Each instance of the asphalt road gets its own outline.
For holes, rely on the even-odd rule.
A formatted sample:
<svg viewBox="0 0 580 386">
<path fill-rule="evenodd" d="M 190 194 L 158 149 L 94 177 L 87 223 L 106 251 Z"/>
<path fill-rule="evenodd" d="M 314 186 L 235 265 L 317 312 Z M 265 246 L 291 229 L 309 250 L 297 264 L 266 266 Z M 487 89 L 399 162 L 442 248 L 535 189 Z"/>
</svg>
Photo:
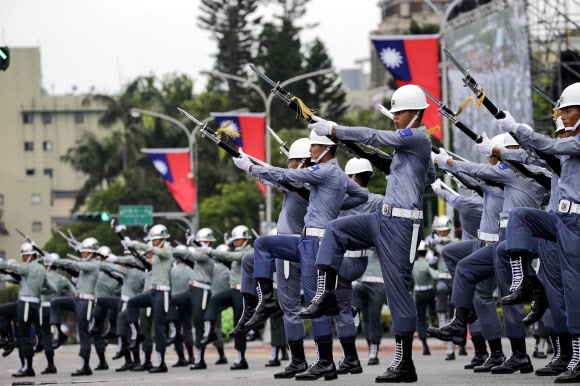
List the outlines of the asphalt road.
<svg viewBox="0 0 580 386">
<path fill-rule="evenodd" d="M 229 367 L 237 355 L 231 342 L 226 345 L 226 354 L 229 361 L 229 365 L 214 365 L 218 352 L 211 346 L 206 355 L 207 370 L 192 371 L 187 368 L 170 368 L 178 360 L 173 349 L 168 350 L 166 361 L 170 371 L 164 374 L 154 374 L 130 372 L 118 373 L 113 370 L 124 364 L 122 359 L 114 361 L 110 359 L 116 350 L 116 345 L 108 345 L 107 350 L 107 358 L 110 369 L 106 371 L 94 371 L 92 376 L 80 377 L 69 376 L 80 364 L 77 345 L 63 346 L 56 351 L 55 362 L 59 374 L 51 375 L 39 375 L 46 365 L 46 360 L 42 353 L 35 355 L 34 362 L 36 377 L 15 379 L 11 376 L 21 365 L 16 351 L 6 358 L 0 358 L 0 385 L 59 385 L 80 384 L 85 385 L 110 383 L 116 385 L 189 385 L 193 384 L 212 385 L 273 385 L 296 385 L 296 380 L 274 380 L 273 375 L 283 367 L 264 367 L 270 355 L 270 346 L 261 342 L 249 342 L 246 357 L 250 368 L 246 370 L 231 371 Z M 555 377 L 540 377 L 530 374 L 495 375 L 474 373 L 470 370 L 464 370 L 463 365 L 468 362 L 473 354 L 473 347 L 468 343 L 468 356 L 459 356 L 453 361 L 444 361 L 446 344 L 430 339 L 431 356 L 423 356 L 421 342 L 415 340 L 413 358 L 418 374 L 420 384 L 439 385 L 536 385 L 553 384 Z M 355 375 L 340 375 L 338 380 L 329 382 L 333 384 L 361 385 L 374 383 L 374 378 L 385 371 L 393 358 L 394 338 L 383 339 L 379 356 L 381 363 L 377 366 L 367 366 L 368 353 L 365 340 L 357 340 L 358 353 L 363 363 L 363 373 Z M 311 363 L 315 358 L 313 341 L 305 341 L 307 360 Z M 336 364 L 340 359 L 342 354 L 338 340 L 335 340 L 334 351 Z M 536 369 L 544 366 L 549 360 L 532 358 L 532 363 Z M 530 357 L 534 347 L 534 340 L 530 338 L 526 341 Z M 92 354 L 90 365 L 94 369 L 97 363 L 96 355 Z M 504 338 L 504 353 L 509 354 L 509 343 Z M 288 362 L 281 362 L 283 366 Z"/>
</svg>

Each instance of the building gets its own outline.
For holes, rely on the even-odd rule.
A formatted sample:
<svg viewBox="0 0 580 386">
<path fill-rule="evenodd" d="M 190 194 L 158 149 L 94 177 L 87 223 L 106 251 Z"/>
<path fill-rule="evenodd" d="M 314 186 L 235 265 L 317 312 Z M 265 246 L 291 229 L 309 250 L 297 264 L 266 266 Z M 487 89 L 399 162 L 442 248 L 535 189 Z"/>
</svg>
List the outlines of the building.
<svg viewBox="0 0 580 386">
<path fill-rule="evenodd" d="M 0 142 L 0 153 L 2 157 L 0 164 L 0 257 L 17 258 L 23 239 L 14 229 L 18 228 L 42 247 L 51 237 L 54 226 L 71 221 L 71 210 L 74 204 L 76 194 L 85 181 L 85 177 L 60 160 L 68 149 L 78 144 L 84 132 L 91 131 L 102 137 L 109 131 L 99 127 L 98 120 L 106 108 L 93 102 L 88 106 L 82 106 L 86 95 L 51 96 L 41 90 L 40 48 L 10 48 L 10 67 L 4 72 L 0 72 L 0 131 L 2 138 Z"/>
</svg>

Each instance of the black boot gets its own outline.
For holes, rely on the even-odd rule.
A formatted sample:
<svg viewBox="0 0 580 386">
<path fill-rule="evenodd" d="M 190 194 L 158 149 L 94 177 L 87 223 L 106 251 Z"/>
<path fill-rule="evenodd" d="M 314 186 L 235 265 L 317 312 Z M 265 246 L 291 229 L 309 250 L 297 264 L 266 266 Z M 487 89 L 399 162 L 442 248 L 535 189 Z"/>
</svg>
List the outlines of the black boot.
<svg viewBox="0 0 580 386">
<path fill-rule="evenodd" d="M 242 315 L 234 329 L 228 334 L 232 338 L 244 335 L 247 333 L 246 324 L 251 319 L 255 312 L 258 304 L 258 297 L 248 293 L 242 293 L 243 299 L 243 311 Z"/>
<path fill-rule="evenodd" d="M 204 346 L 217 340 L 217 334 L 216 336 L 214 325 L 215 327 L 215 322 L 213 321 L 205 321 L 205 325 L 204 334 L 200 344 Z"/>
<path fill-rule="evenodd" d="M 227 358 L 225 355 L 223 347 L 216 347 L 217 351 L 218 351 L 219 357 L 217 361 L 214 363 L 217 365 L 227 364 L 228 363 Z"/>
<path fill-rule="evenodd" d="M 363 372 L 356 348 L 355 340 L 350 341 L 342 341 L 340 342 L 342 346 L 344 354 L 343 359 L 339 363 L 339 367 L 337 371 L 338 374 L 358 374 Z"/>
<path fill-rule="evenodd" d="M 501 342 L 501 338 L 499 338 L 488 341 L 490 348 L 490 355 L 481 366 L 474 366 L 474 372 L 491 372 L 492 367 L 498 366 L 504 363 L 506 359 L 504 355 Z"/>
<path fill-rule="evenodd" d="M 565 372 L 572 358 L 572 339 L 570 334 L 563 334 L 561 335 L 554 335 L 550 336 L 554 350 L 554 355 L 551 360 L 546 366 L 535 371 L 536 376 L 554 376 L 559 375 Z"/>
<path fill-rule="evenodd" d="M 32 367 L 32 356 L 28 356 L 24 358 L 24 362 L 23 366 L 17 373 L 13 374 L 11 375 L 16 378 L 29 377 L 34 377 L 35 373 Z"/>
<path fill-rule="evenodd" d="M 430 355 L 431 355 L 430 349 L 427 343 L 427 339 L 425 338 L 426 339 L 421 339 L 423 346 L 423 355 L 427 356 Z"/>
<path fill-rule="evenodd" d="M 95 370 L 108 370 L 109 368 L 108 364 L 106 361 L 106 359 L 104 353 L 98 353 L 99 361 L 99 362 Z"/>
<path fill-rule="evenodd" d="M 37 336 L 37 342 L 34 348 L 34 353 L 39 353 L 43 351 L 44 349 L 43 343 L 42 342 L 39 336 Z"/>
<path fill-rule="evenodd" d="M 417 381 L 417 375 L 412 358 L 412 350 L 413 338 L 409 337 L 395 336 L 396 340 L 395 351 L 395 355 L 393 360 L 386 372 L 374 378 L 376 383 L 397 383 L 406 382 L 408 383 Z"/>
<path fill-rule="evenodd" d="M 304 373 L 294 375 L 296 380 L 305 380 L 307 381 L 316 380 L 322 377 L 326 380 L 333 380 L 338 378 L 336 368 L 333 360 L 332 349 L 332 340 L 328 341 L 315 341 L 317 352 L 317 359 Z"/>
<path fill-rule="evenodd" d="M 112 358 L 114 360 L 120 359 L 121 358 L 126 357 L 127 353 L 130 357 L 130 351 L 128 347 L 128 343 L 126 337 L 122 336 L 117 336 L 120 341 L 120 345 L 118 348 L 118 350 Z"/>
<path fill-rule="evenodd" d="M 57 349 L 58 348 L 68 340 L 68 336 L 61 331 L 59 326 L 57 325 L 53 325 L 52 328 L 54 329 L 53 338 L 53 349 Z"/>
<path fill-rule="evenodd" d="M 467 319 L 470 313 L 470 309 L 460 307 L 456 307 L 453 319 L 448 323 L 440 328 L 430 327 L 426 330 L 429 334 L 443 341 L 451 341 L 456 345 L 463 346 L 466 344 L 467 330 Z"/>
<path fill-rule="evenodd" d="M 485 339 L 481 338 L 472 338 L 472 342 L 474 346 L 475 353 L 470 362 L 464 366 L 464 369 L 473 369 L 477 366 L 480 366 L 484 364 L 489 355 L 488 354 Z"/>
<path fill-rule="evenodd" d="M 318 271 L 317 290 L 316 294 L 312 300 L 311 303 L 307 309 L 299 313 L 299 317 L 302 319 L 312 319 L 321 317 L 326 315 L 331 316 L 339 314 L 339 309 L 335 294 L 335 290 L 337 282 L 337 273 L 331 269 L 326 270 L 328 271 Z"/>
<path fill-rule="evenodd" d="M 195 358 L 193 352 L 193 345 L 189 343 L 186 343 L 186 348 L 188 355 L 188 365 L 194 365 L 195 363 Z"/>
<path fill-rule="evenodd" d="M 129 349 L 133 350 L 133 349 L 137 348 L 139 344 L 145 340 L 145 336 L 144 335 L 140 330 L 139 324 L 137 323 L 133 323 L 132 326 L 134 327 L 135 331 L 134 333 L 132 327 L 131 331 L 132 329 L 132 336 L 129 345 Z"/>
<path fill-rule="evenodd" d="M 580 354 L 580 336 L 575 334 L 572 338 L 572 358 L 570 362 L 567 367 L 566 371 L 555 379 L 555 383 L 580 383 L 580 368 L 579 364 Z"/>
<path fill-rule="evenodd" d="M 245 358 L 245 351 L 242 351 L 238 350 L 238 361 L 237 359 L 231 367 L 230 365 L 230 370 L 245 370 L 249 368 L 248 364 Z"/>
<path fill-rule="evenodd" d="M 268 279 L 258 279 L 257 285 L 258 301 L 254 314 L 251 318 L 245 325 L 246 331 L 253 330 L 257 330 L 261 329 L 263 325 L 269 317 L 280 309 L 278 302 L 274 297 L 273 290 L 273 281 Z"/>
<path fill-rule="evenodd" d="M 519 304 L 532 301 L 533 299 L 534 290 L 529 280 L 527 258 L 526 256 L 522 256 L 518 254 L 512 254 L 510 261 L 513 279 L 509 294 L 505 296 L 501 299 L 501 304 L 506 305 L 510 305 Z"/>
<path fill-rule="evenodd" d="M 468 354 L 466 350 L 465 346 L 460 346 L 459 350 L 458 351 L 458 355 L 461 356 L 467 356 Z"/>
<path fill-rule="evenodd" d="M 177 352 L 178 356 L 178 361 L 171 367 L 185 367 L 189 366 L 189 364 L 187 360 L 185 358 L 184 353 L 183 351 L 179 351 Z"/>
<path fill-rule="evenodd" d="M 156 366 L 152 367 L 148 370 L 150 374 L 151 373 L 166 373 L 168 370 L 164 360 L 165 354 L 165 352 L 160 353 L 159 351 L 158 353 L 158 357 L 157 361 Z"/>
<path fill-rule="evenodd" d="M 149 352 L 145 354 L 145 359 L 143 362 L 136 365 L 130 370 L 132 371 L 139 372 L 146 371 L 152 368 L 151 357 L 151 353 Z M 134 363 L 136 362 L 134 359 Z"/>
<path fill-rule="evenodd" d="M 125 361 L 124 365 L 114 371 L 119 372 L 124 372 L 133 368 L 135 364 L 139 364 L 132 361 L 131 353 L 129 350 L 125 350 L 125 355 L 124 353 Z"/>
<path fill-rule="evenodd" d="M 519 370 L 521 374 L 529 373 L 533 371 L 533 367 L 530 359 L 526 352 L 525 338 L 510 338 L 510 344 L 512 351 L 511 355 L 508 358 L 502 365 L 496 366 L 491 369 L 491 374 L 511 374 Z"/>
<path fill-rule="evenodd" d="M 541 320 L 545 312 L 549 307 L 548 300 L 546 294 L 545 289 L 543 285 L 540 281 L 537 276 L 530 277 L 530 281 L 532 285 L 534 294 L 534 299 L 531 304 L 531 312 L 521 321 L 527 326 L 531 325 Z"/>
<path fill-rule="evenodd" d="M 303 344 L 302 340 L 298 341 L 289 341 L 288 345 L 290 349 L 291 357 L 291 362 L 285 367 L 284 371 L 273 374 L 275 379 L 280 379 L 293 378 L 297 374 L 305 372 L 308 368 L 307 362 L 306 362 Z"/>
<path fill-rule="evenodd" d="M 81 367 L 75 372 L 70 375 L 73 376 L 85 376 L 92 375 L 92 371 L 89 365 L 89 359 L 88 357 L 84 358 L 83 356 Z"/>
<path fill-rule="evenodd" d="M 369 339 L 367 342 L 369 346 L 369 359 L 367 363 L 367 365 L 379 365 L 380 362 L 378 356 L 379 346 L 378 342 L 377 344 L 370 343 Z"/>
</svg>

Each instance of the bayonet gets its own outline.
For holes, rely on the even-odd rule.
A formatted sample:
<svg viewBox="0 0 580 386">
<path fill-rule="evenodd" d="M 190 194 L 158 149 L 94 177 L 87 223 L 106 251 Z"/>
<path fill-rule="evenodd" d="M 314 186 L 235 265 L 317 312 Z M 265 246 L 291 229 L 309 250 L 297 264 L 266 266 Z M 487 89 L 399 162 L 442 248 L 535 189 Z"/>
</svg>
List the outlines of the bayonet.
<svg viewBox="0 0 580 386">
<path fill-rule="evenodd" d="M 534 90 L 535 91 L 547 101 L 555 107 L 553 108 L 557 108 L 558 103 L 551 99 L 551 97 L 546 93 L 534 85 L 532 85 L 532 86 Z"/>
<path fill-rule="evenodd" d="M 83 260 L 79 257 L 75 255 L 68 253 L 67 252 L 67 257 L 68 257 L 73 260 L 77 261 L 81 261 Z"/>
<path fill-rule="evenodd" d="M 281 154 L 285 154 L 288 158 L 290 156 L 289 152 L 289 148 L 287 147 L 286 142 L 282 141 L 282 139 L 277 135 L 275 131 L 268 126 L 265 126 L 274 138 L 279 144 L 280 146 L 280 150 Z"/>
<path fill-rule="evenodd" d="M 440 181 L 441 187 L 442 187 L 447 190 L 451 193 L 458 196 L 460 195 L 449 186 L 442 181 Z"/>
<path fill-rule="evenodd" d="M 44 251 L 41 250 L 32 239 L 31 239 L 17 228 L 15 228 L 16 232 L 20 234 L 26 241 L 32 245 L 33 249 L 39 253 L 40 255 L 44 255 Z"/>
</svg>

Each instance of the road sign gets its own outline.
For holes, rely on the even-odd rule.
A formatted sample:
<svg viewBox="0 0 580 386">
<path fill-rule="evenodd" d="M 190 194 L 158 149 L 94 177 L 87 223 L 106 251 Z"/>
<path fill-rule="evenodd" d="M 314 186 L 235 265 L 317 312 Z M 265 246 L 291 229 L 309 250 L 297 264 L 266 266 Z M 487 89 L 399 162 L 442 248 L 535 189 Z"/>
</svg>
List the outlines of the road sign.
<svg viewBox="0 0 580 386">
<path fill-rule="evenodd" d="M 119 216 L 119 223 L 129 226 L 135 226 L 152 225 L 153 209 L 153 205 L 121 205 L 118 210 Z"/>
<path fill-rule="evenodd" d="M 0 70 L 5 71 L 8 67 L 10 63 L 10 52 L 8 47 L 0 47 Z"/>
</svg>

